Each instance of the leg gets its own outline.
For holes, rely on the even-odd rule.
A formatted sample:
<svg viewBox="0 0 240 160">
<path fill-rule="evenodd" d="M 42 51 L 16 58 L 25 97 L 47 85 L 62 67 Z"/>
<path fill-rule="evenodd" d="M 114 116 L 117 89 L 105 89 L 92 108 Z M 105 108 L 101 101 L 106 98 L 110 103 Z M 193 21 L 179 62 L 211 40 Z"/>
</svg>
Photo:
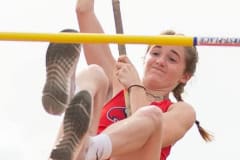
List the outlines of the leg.
<svg viewBox="0 0 240 160">
<path fill-rule="evenodd" d="M 63 134 L 59 136 L 60 138 L 55 148 L 52 152 L 50 158 L 56 160 L 62 160 L 60 159 L 69 160 L 74 159 L 75 155 L 77 155 L 79 150 L 81 150 L 82 146 L 84 143 L 84 138 L 88 131 L 92 135 L 96 134 L 97 127 L 98 125 L 101 108 L 105 101 L 108 88 L 108 81 L 107 77 L 102 69 L 96 65 L 90 65 L 85 69 L 80 72 L 76 80 L 78 92 L 73 98 L 70 103 L 68 108 L 66 110 L 64 118 L 63 129 Z M 93 103 L 93 109 L 91 108 Z M 90 117 L 94 117 L 91 120 Z"/>
<path fill-rule="evenodd" d="M 161 145 L 162 129 L 162 111 L 158 108 L 154 106 L 147 106 L 142 108 L 137 111 L 130 117 L 124 120 L 118 122 L 108 127 L 102 134 L 108 135 L 112 144 L 112 148 L 111 159 L 115 159 L 128 160 L 128 159 L 135 160 L 139 160 L 143 159 L 144 160 L 148 159 L 155 160 L 159 160 L 160 158 Z M 104 146 L 97 142 L 99 140 L 95 138 L 90 145 L 87 154 L 87 160 L 94 160 L 97 154 L 99 159 L 101 160 L 102 156 L 99 156 L 99 150 L 104 153 Z"/>
<path fill-rule="evenodd" d="M 160 158 L 161 143 L 162 121 L 162 111 L 158 108 L 154 106 L 147 106 L 141 109 L 140 109 L 128 119 L 122 121 L 121 120 L 119 124 L 113 125 L 106 129 L 105 133 L 109 135 L 112 142 L 113 149 L 112 153 L 112 157 L 119 157 L 123 156 L 127 159 L 144 159 L 159 160 Z"/>
<path fill-rule="evenodd" d="M 43 90 L 42 103 L 44 107 L 45 110 L 49 113 L 55 115 L 59 115 L 63 113 L 66 107 L 69 102 L 71 96 L 74 89 L 75 72 L 80 53 L 80 44 L 62 44 L 50 43 L 47 50 L 46 59 L 46 68 L 47 76 L 45 84 Z M 61 32 L 77 32 L 77 31 L 70 29 L 66 29 Z"/>
<path fill-rule="evenodd" d="M 103 69 L 100 66 L 92 64 L 93 65 L 90 65 L 85 69 L 80 72 L 77 76 L 76 82 L 77 88 L 77 90 L 86 90 L 91 94 L 93 102 L 93 115 L 91 121 L 91 126 L 88 132 L 89 132 L 90 135 L 95 135 L 97 131 L 98 126 L 101 112 L 102 108 L 107 100 L 107 98 L 109 94 L 108 92 L 110 87 L 108 78 L 105 73 Z"/>
<path fill-rule="evenodd" d="M 55 149 L 53 149 L 51 153 L 50 158 L 54 160 L 72 160 L 74 157 L 74 153 L 75 155 L 76 148 L 80 147 L 83 142 L 84 137 L 88 131 L 91 113 L 91 96 L 86 90 L 82 90 L 75 95 L 71 101 L 68 108 L 66 110 L 64 117 L 63 125 L 60 130 L 60 134 L 58 137 L 61 139 L 58 139 Z"/>
</svg>

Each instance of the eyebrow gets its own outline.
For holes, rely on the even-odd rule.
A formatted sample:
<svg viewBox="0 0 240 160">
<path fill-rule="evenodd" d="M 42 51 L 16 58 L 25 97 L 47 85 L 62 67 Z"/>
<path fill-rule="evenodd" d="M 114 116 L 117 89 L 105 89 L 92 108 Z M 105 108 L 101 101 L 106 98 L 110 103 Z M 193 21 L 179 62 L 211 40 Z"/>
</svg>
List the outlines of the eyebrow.
<svg viewBox="0 0 240 160">
<path fill-rule="evenodd" d="M 180 56 L 178 52 L 172 49 L 170 49 L 170 51 L 180 58 Z M 158 45 L 156 45 L 152 48 L 162 48 L 162 46 Z"/>
<path fill-rule="evenodd" d="M 176 55 L 180 58 L 180 56 L 178 52 L 174 50 L 171 49 L 170 51 Z"/>
<path fill-rule="evenodd" d="M 163 47 L 159 45 L 155 45 L 155 46 L 152 47 L 154 48 L 161 48 Z"/>
</svg>

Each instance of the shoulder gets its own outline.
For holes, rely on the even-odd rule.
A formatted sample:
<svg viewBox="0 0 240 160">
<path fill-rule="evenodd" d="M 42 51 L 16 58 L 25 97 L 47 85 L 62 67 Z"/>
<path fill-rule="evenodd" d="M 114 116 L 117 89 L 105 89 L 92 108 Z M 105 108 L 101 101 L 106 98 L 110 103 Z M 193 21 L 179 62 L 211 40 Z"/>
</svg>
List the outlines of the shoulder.
<svg viewBox="0 0 240 160">
<path fill-rule="evenodd" d="M 169 110 L 176 108 L 180 108 L 178 107 L 182 108 L 186 108 L 194 111 L 194 107 L 190 104 L 186 102 L 180 101 L 181 102 L 176 102 L 171 104 L 169 108 Z"/>
<path fill-rule="evenodd" d="M 168 111 L 180 112 L 180 113 L 191 116 L 194 120 L 196 116 L 196 113 L 194 107 L 190 104 L 186 102 L 181 101 L 181 102 L 172 103 L 169 108 Z"/>
</svg>

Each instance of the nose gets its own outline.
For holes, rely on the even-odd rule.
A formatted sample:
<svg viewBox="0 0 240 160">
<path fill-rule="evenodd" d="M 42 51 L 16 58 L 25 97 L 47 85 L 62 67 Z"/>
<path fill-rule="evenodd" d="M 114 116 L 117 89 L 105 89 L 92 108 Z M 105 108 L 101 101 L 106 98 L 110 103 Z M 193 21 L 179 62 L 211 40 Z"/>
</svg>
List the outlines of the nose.
<svg viewBox="0 0 240 160">
<path fill-rule="evenodd" d="M 160 56 L 156 59 L 156 63 L 161 66 L 165 66 L 166 64 L 166 60 L 164 56 Z"/>
</svg>

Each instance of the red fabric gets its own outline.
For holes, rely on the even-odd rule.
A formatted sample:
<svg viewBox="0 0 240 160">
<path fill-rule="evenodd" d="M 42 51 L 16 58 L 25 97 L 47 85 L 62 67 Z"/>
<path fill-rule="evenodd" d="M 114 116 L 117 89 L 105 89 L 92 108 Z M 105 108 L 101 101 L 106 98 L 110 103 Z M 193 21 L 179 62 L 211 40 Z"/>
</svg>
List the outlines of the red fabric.
<svg viewBox="0 0 240 160">
<path fill-rule="evenodd" d="M 125 103 L 124 98 L 124 92 L 123 90 L 121 91 L 107 103 L 105 105 L 102 110 L 98 131 L 98 135 L 100 133 L 106 128 L 113 123 L 123 119 L 127 118 Z M 172 103 L 170 100 L 167 99 L 160 102 L 153 102 L 150 104 L 155 105 L 161 108 L 163 112 L 166 112 Z M 161 156 L 160 160 L 166 160 L 166 159 L 170 153 L 171 147 L 172 146 L 168 146 L 168 147 L 163 148 L 161 152 Z"/>
</svg>

